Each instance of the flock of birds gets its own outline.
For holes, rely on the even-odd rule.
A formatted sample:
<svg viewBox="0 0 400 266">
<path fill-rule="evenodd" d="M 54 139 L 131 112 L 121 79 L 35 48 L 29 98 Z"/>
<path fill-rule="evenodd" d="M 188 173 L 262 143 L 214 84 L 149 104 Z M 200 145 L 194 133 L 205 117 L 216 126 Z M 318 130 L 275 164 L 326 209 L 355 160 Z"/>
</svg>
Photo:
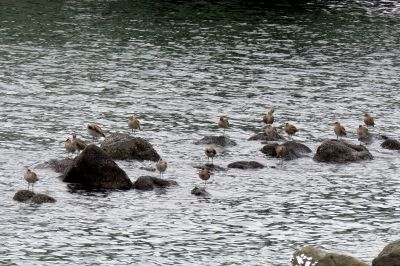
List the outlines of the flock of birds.
<svg viewBox="0 0 400 266">
<path fill-rule="evenodd" d="M 64 144 L 66 151 L 73 154 L 77 151 L 79 153 L 87 147 L 87 144 L 73 133 L 72 138 L 67 139 Z M 276 127 L 272 126 L 274 122 L 274 115 L 273 117 L 274 110 L 272 109 L 263 116 L 263 122 L 268 125 L 265 130 L 266 135 L 272 138 L 278 138 L 278 132 Z M 364 116 L 364 122 L 365 126 L 360 125 L 357 129 L 358 140 L 361 142 L 369 137 L 368 127 L 375 125 L 373 117 L 366 113 Z M 105 135 L 100 127 L 94 123 L 87 124 L 87 133 L 93 138 L 93 142 L 100 137 L 105 137 Z M 33 185 L 39 180 L 37 174 L 28 168 L 24 174 L 24 178 L 28 183 L 28 191 L 31 185 L 33 190 Z M 133 116 L 128 117 L 128 127 L 133 133 L 141 129 L 139 120 Z M 335 122 L 333 130 L 338 139 L 348 135 L 346 130 L 339 122 Z M 198 173 L 199 178 L 204 181 L 204 185 L 210 179 L 211 173 L 209 167 L 202 167 Z M 209 163 L 211 158 L 211 165 L 213 165 L 213 160 L 217 153 L 216 149 L 212 145 L 208 145 L 204 151 Z M 278 144 L 275 149 L 277 156 L 282 159 L 288 155 L 288 150 L 286 146 L 282 144 Z M 156 162 L 155 166 L 161 177 L 162 177 L 167 168 L 167 162 L 161 159 Z M 295 125 L 286 122 L 284 129 L 290 138 L 298 132 L 298 130 Z M 227 117 L 221 116 L 218 121 L 218 126 L 223 129 L 223 134 L 225 134 L 225 130 L 230 127 L 229 121 Z"/>
</svg>

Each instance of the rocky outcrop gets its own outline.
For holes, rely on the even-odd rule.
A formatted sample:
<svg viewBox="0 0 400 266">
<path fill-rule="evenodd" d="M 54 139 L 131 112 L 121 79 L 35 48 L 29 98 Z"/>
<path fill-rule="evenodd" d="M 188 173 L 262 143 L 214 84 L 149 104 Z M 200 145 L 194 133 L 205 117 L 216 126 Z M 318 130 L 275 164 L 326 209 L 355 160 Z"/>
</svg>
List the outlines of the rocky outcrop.
<svg viewBox="0 0 400 266">
<path fill-rule="evenodd" d="M 305 156 L 307 154 L 312 152 L 310 148 L 303 144 L 293 141 L 289 141 L 282 144 L 282 145 L 286 146 L 286 147 L 288 151 L 288 155 L 283 159 L 290 160 Z M 270 143 L 272 144 L 266 144 L 261 150 L 265 155 L 276 157 L 277 155 L 275 148 L 279 144 L 275 143 Z"/>
<path fill-rule="evenodd" d="M 382 137 L 384 140 L 384 141 L 381 145 L 382 148 L 393 150 L 400 150 L 400 142 L 398 140 L 390 138 L 386 136 L 382 136 Z"/>
<path fill-rule="evenodd" d="M 197 187 L 197 186 L 192 189 L 191 194 L 196 196 L 207 197 L 211 195 L 204 189 L 206 188 L 201 187 Z"/>
<path fill-rule="evenodd" d="M 236 162 L 235 162 L 228 164 L 228 168 L 249 169 L 257 169 L 264 168 L 264 165 L 256 161 L 238 161 Z"/>
<path fill-rule="evenodd" d="M 112 159 L 119 160 L 142 160 L 159 161 L 160 157 L 151 144 L 146 140 L 142 138 L 138 137 L 134 137 L 127 134 L 119 133 L 114 133 L 107 136 L 102 143 L 101 147 Z"/>
<path fill-rule="evenodd" d="M 167 179 L 163 179 L 151 176 L 141 176 L 134 182 L 132 188 L 140 190 L 152 190 L 156 188 L 164 188 L 178 185 L 176 181 Z"/>
<path fill-rule="evenodd" d="M 344 255 L 325 251 L 315 248 L 309 246 L 305 246 L 300 249 L 295 251 L 292 257 L 291 261 L 293 266 L 304 266 L 308 265 L 323 266 L 368 266 L 368 264 L 348 255 Z"/>
<path fill-rule="evenodd" d="M 87 189 L 117 189 L 126 190 L 132 188 L 132 183 L 124 171 L 100 148 L 94 145 L 89 145 L 80 155 L 75 158 L 72 164 L 61 177 L 64 182 L 80 184 Z"/>
<path fill-rule="evenodd" d="M 280 141 L 285 140 L 285 138 L 278 134 L 276 136 L 272 136 L 268 135 L 264 132 L 260 132 L 250 137 L 248 140 L 251 141 L 259 140 L 264 141 Z"/>
<path fill-rule="evenodd" d="M 20 190 L 14 195 L 13 199 L 20 202 L 32 202 L 36 204 L 49 203 L 53 203 L 57 201 L 54 198 L 44 194 L 37 194 L 29 190 Z"/>
<path fill-rule="evenodd" d="M 397 240 L 390 243 L 384 247 L 384 248 L 379 254 L 372 262 L 372 266 L 400 266 L 400 240 Z"/>
<path fill-rule="evenodd" d="M 233 140 L 226 136 L 206 136 L 202 139 L 195 142 L 195 144 L 213 145 L 224 146 L 234 146 L 238 144 Z"/>
<path fill-rule="evenodd" d="M 314 160 L 321 162 L 332 162 L 336 163 L 351 162 L 359 161 L 360 160 L 373 159 L 373 157 L 366 147 L 361 145 L 355 145 L 347 143 L 342 141 L 332 140 L 326 140 L 319 146 L 315 155 L 314 156 Z"/>
</svg>

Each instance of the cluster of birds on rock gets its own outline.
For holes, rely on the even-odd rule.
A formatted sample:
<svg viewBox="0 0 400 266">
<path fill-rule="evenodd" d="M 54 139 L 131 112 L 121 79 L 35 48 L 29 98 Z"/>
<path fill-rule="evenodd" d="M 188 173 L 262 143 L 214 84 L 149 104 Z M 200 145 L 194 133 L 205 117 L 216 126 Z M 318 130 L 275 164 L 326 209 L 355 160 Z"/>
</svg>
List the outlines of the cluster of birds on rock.
<svg viewBox="0 0 400 266">
<path fill-rule="evenodd" d="M 87 147 L 87 144 L 73 133 L 72 138 L 66 139 L 64 145 L 67 152 L 73 154 L 77 151 L 79 153 Z M 265 130 L 266 135 L 272 138 L 277 138 L 279 135 L 276 127 L 272 126 L 275 120 L 273 115 L 274 109 L 269 110 L 263 117 L 263 122 L 268 125 Z M 361 125 L 357 128 L 358 139 L 360 142 L 367 139 L 369 135 L 368 129 L 367 127 L 375 125 L 374 118 L 367 113 L 364 113 L 364 122 L 365 126 Z M 100 137 L 105 137 L 105 135 L 100 127 L 94 123 L 89 123 L 87 126 L 87 133 L 93 138 L 93 142 Z M 33 185 L 39 180 L 37 174 L 30 169 L 27 169 L 24 175 L 24 179 L 28 182 L 28 191 L 31 185 L 33 190 Z M 128 116 L 128 127 L 133 133 L 137 130 L 141 130 L 140 121 L 134 116 Z M 339 122 L 335 122 L 333 130 L 338 139 L 348 135 L 346 130 Z M 202 167 L 198 173 L 200 179 L 206 183 L 209 180 L 212 173 L 208 167 Z M 211 158 L 211 165 L 213 165 L 213 160 L 217 153 L 216 149 L 212 145 L 208 145 L 204 151 L 208 159 L 208 164 Z M 288 155 L 288 150 L 286 146 L 282 144 L 278 144 L 275 148 L 275 151 L 278 157 L 283 158 Z M 295 125 L 289 123 L 285 123 L 284 130 L 291 139 L 298 131 Z M 160 175 L 162 177 L 167 168 L 167 162 L 161 159 L 156 162 L 156 168 Z M 229 121 L 227 117 L 221 116 L 218 121 L 218 126 L 223 129 L 223 135 L 225 135 L 225 130 L 230 127 Z"/>
</svg>

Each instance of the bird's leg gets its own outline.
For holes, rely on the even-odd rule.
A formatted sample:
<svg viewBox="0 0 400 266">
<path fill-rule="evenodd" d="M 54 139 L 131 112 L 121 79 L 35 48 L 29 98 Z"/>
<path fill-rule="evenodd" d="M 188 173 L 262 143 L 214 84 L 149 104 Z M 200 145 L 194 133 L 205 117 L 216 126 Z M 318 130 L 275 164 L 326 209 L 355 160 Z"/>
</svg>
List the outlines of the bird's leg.
<svg viewBox="0 0 400 266">
<path fill-rule="evenodd" d="M 211 159 L 212 162 L 211 163 L 213 166 L 213 156 Z"/>
</svg>

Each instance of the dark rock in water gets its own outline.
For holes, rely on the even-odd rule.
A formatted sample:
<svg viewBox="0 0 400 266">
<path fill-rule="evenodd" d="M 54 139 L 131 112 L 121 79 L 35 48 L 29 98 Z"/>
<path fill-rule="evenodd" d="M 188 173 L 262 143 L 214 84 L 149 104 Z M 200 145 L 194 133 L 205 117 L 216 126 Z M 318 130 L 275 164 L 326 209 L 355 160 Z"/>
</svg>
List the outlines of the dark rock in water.
<svg viewBox="0 0 400 266">
<path fill-rule="evenodd" d="M 62 176 L 62 181 L 69 183 L 76 183 L 80 184 L 87 189 L 117 189 L 126 190 L 132 188 L 132 183 L 124 171 L 100 148 L 94 145 L 89 145 L 81 154 L 74 159 L 73 163 L 65 172 Z"/>
<path fill-rule="evenodd" d="M 251 169 L 264 168 L 264 165 L 256 161 L 238 161 L 233 163 L 228 164 L 228 168 L 249 169 Z"/>
<path fill-rule="evenodd" d="M 35 193 L 29 190 L 21 190 L 17 192 L 16 193 L 12 199 L 20 202 L 24 202 L 30 200 L 35 194 Z"/>
<path fill-rule="evenodd" d="M 72 165 L 73 161 L 73 159 L 67 158 L 63 159 L 59 159 L 61 160 L 55 159 L 53 159 L 49 161 L 44 164 L 44 167 L 48 167 L 52 169 L 57 173 L 64 173 L 66 169 L 67 169 Z"/>
<path fill-rule="evenodd" d="M 133 183 L 133 187 L 132 188 L 140 190 L 152 190 L 156 188 L 164 188 L 177 185 L 177 182 L 173 180 L 163 179 L 151 176 L 141 176 Z"/>
<path fill-rule="evenodd" d="M 400 266 L 400 240 L 397 240 L 390 243 L 384 247 L 384 248 L 379 254 L 372 262 L 372 266 Z"/>
<path fill-rule="evenodd" d="M 198 165 L 194 167 L 198 169 L 206 168 L 210 170 L 211 171 L 226 171 L 227 169 L 223 167 L 219 166 L 215 164 L 211 164 L 208 163 L 203 165 Z"/>
<path fill-rule="evenodd" d="M 233 140 L 226 136 L 205 136 L 204 138 L 200 140 L 195 142 L 195 144 L 204 144 L 208 145 L 212 144 L 220 146 L 234 146 L 238 144 Z"/>
<path fill-rule="evenodd" d="M 250 141 L 256 140 L 269 141 L 280 141 L 285 139 L 285 138 L 278 134 L 277 136 L 270 136 L 268 135 L 264 132 L 260 132 L 253 136 L 248 139 Z"/>
<path fill-rule="evenodd" d="M 196 186 L 196 187 L 193 188 L 191 192 L 191 194 L 192 194 L 196 196 L 200 196 L 207 197 L 211 195 L 204 189 L 206 188 L 201 188 Z"/>
<path fill-rule="evenodd" d="M 355 145 L 347 143 L 342 141 L 334 140 L 326 140 L 319 146 L 315 155 L 314 156 L 314 160 L 321 162 L 333 162 L 338 163 L 359 161 L 360 160 L 373 159 L 373 157 L 365 146 L 359 145 Z"/>
<path fill-rule="evenodd" d="M 282 145 L 286 146 L 286 147 L 288 151 L 288 155 L 283 159 L 290 160 L 305 156 L 305 154 L 310 153 L 312 152 L 310 148 L 305 145 L 304 144 L 293 141 L 289 141 L 282 144 Z M 272 144 L 266 144 L 261 150 L 264 154 L 275 157 L 277 156 L 275 148 L 279 144 L 275 143 L 270 143 Z"/>
<path fill-rule="evenodd" d="M 142 138 L 138 137 L 134 137 L 127 134 L 119 133 L 114 133 L 107 136 L 102 143 L 101 147 L 112 159 L 119 160 L 133 159 L 136 160 L 142 160 L 159 161 L 160 157 L 151 144 L 146 140 Z"/>
<path fill-rule="evenodd" d="M 46 203 L 54 203 L 57 201 L 54 198 L 44 194 L 36 194 L 31 198 L 33 199 L 31 199 L 33 203 L 39 204 Z"/>
<path fill-rule="evenodd" d="M 400 150 L 400 142 L 397 140 L 390 138 L 386 136 L 382 136 L 382 137 L 384 140 L 385 141 L 381 144 L 381 148 L 382 147 L 386 149 L 395 150 Z"/>
</svg>

